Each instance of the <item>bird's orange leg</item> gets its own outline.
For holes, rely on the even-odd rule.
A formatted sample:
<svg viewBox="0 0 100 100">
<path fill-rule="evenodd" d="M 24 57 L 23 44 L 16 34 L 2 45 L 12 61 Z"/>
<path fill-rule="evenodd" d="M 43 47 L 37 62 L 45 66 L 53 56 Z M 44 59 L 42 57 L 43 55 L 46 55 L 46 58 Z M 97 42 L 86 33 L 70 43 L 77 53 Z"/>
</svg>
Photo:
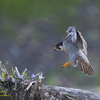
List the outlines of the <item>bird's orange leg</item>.
<svg viewBox="0 0 100 100">
<path fill-rule="evenodd" d="M 71 67 L 71 63 L 69 62 L 68 62 L 64 64 L 63 63 L 62 67 Z"/>
</svg>

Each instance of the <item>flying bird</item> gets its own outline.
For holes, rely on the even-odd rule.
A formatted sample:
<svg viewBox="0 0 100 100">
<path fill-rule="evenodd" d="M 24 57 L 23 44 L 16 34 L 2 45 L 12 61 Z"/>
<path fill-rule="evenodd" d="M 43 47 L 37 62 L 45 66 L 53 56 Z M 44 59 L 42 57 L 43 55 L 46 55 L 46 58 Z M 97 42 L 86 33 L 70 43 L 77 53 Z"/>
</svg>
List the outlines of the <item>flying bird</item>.
<svg viewBox="0 0 100 100">
<path fill-rule="evenodd" d="M 65 63 L 62 67 L 70 67 L 71 65 L 75 67 L 77 66 L 78 62 L 80 62 L 81 67 L 81 71 L 84 72 L 86 72 L 84 73 L 91 76 L 94 75 L 95 72 L 92 67 L 87 57 L 87 44 L 81 33 L 77 30 L 76 29 L 75 27 L 70 26 L 66 32 L 68 33 L 66 37 L 66 39 L 59 43 L 54 47 L 54 51 L 55 50 L 63 51 L 69 55 L 70 62 Z"/>
</svg>

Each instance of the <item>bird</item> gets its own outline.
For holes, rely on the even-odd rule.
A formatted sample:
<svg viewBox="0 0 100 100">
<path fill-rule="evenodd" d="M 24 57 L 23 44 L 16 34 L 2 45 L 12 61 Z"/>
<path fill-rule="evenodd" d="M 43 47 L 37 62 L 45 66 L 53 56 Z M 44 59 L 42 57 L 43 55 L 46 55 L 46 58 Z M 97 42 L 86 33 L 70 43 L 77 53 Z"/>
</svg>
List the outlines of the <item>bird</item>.
<svg viewBox="0 0 100 100">
<path fill-rule="evenodd" d="M 68 62 L 62 65 L 62 67 L 71 67 L 71 65 L 75 67 L 78 65 L 78 61 L 79 62 L 81 67 L 81 71 L 90 76 L 92 76 L 96 73 L 95 72 L 90 63 L 87 56 L 87 43 L 83 37 L 81 33 L 81 32 L 78 31 L 75 27 L 76 26 L 71 26 L 67 29 L 66 33 L 68 33 L 65 39 L 59 43 L 54 47 L 55 52 L 56 50 L 63 51 L 69 55 L 70 62 Z"/>
</svg>

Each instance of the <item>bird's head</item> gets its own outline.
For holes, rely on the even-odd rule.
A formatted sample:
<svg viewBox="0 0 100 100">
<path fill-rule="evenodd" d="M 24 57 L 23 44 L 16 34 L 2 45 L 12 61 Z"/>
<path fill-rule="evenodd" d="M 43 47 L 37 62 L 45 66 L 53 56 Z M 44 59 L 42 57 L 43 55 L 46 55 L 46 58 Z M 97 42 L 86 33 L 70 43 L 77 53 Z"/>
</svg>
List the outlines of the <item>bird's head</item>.
<svg viewBox="0 0 100 100">
<path fill-rule="evenodd" d="M 61 42 L 57 44 L 54 48 L 54 50 L 64 51 L 62 50 L 64 50 L 63 43 L 64 42 Z"/>
<path fill-rule="evenodd" d="M 70 28 L 69 26 L 66 32 L 68 33 L 68 34 L 76 31 L 75 26 L 74 27 L 70 26 Z"/>
<path fill-rule="evenodd" d="M 72 36 L 71 39 L 74 44 L 77 40 L 77 35 L 75 27 L 70 27 L 72 26 L 68 27 L 68 30 L 66 32 L 69 34 L 67 36 L 71 35 Z"/>
</svg>

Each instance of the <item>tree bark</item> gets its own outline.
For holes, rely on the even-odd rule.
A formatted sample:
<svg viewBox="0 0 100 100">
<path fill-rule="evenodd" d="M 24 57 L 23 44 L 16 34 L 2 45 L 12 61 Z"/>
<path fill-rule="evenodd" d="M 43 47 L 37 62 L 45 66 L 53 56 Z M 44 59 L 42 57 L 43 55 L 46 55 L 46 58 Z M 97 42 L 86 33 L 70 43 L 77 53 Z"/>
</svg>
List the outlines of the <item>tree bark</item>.
<svg viewBox="0 0 100 100">
<path fill-rule="evenodd" d="M 100 100 L 100 93 L 97 93 L 86 90 L 78 89 L 63 87 L 51 86 L 43 85 L 43 86 L 38 88 L 38 92 L 36 92 L 34 100 L 38 100 L 36 99 L 41 100 Z M 36 98 L 37 97 L 39 98 Z"/>
</svg>

